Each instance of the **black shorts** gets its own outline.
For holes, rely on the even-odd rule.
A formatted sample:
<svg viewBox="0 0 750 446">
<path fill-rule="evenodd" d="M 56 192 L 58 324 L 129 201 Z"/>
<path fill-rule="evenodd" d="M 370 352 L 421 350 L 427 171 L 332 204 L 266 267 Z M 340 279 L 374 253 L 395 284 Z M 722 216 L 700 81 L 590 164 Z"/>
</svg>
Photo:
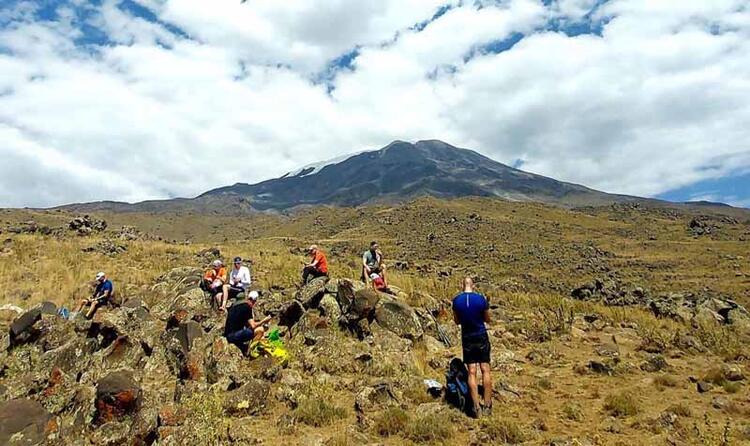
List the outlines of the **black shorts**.
<svg viewBox="0 0 750 446">
<path fill-rule="evenodd" d="M 463 360 L 465 364 L 473 364 L 490 363 L 491 349 L 489 338 L 486 332 L 480 335 L 470 336 L 465 337 L 462 339 L 463 353 Z"/>
<path fill-rule="evenodd" d="M 236 299 L 239 293 L 244 293 L 245 291 L 243 288 L 230 286 L 228 290 L 228 299 Z"/>
</svg>

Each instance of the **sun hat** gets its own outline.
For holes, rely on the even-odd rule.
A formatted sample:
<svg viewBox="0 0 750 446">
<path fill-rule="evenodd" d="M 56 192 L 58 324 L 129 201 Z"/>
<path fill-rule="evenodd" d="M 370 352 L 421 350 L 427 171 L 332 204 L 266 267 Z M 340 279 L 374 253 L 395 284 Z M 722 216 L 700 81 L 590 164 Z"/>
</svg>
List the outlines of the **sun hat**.
<svg viewBox="0 0 750 446">
<path fill-rule="evenodd" d="M 96 275 L 96 280 L 99 280 L 103 278 L 104 276 L 105 278 L 105 273 L 103 272 L 98 272 Z"/>
<path fill-rule="evenodd" d="M 256 301 L 259 297 L 259 293 L 256 291 L 250 291 L 248 295 L 248 298 L 253 301 Z"/>
<path fill-rule="evenodd" d="M 223 262 L 221 260 L 217 259 L 218 260 L 214 260 L 212 263 L 214 267 L 218 267 L 223 265 Z"/>
</svg>

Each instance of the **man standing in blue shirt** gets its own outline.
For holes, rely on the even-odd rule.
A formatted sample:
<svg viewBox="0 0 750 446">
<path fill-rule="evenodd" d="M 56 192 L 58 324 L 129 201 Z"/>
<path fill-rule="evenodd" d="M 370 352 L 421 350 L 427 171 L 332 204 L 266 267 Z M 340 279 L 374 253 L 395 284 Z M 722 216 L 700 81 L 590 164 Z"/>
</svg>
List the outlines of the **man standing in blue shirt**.
<svg viewBox="0 0 750 446">
<path fill-rule="evenodd" d="M 461 326 L 463 354 L 463 361 L 467 366 L 469 374 L 468 379 L 468 384 L 473 404 L 474 415 L 478 417 L 483 413 L 489 415 L 492 409 L 492 381 L 490 369 L 490 359 L 491 347 L 485 324 L 490 322 L 488 301 L 484 296 L 474 291 L 474 282 L 469 276 L 463 279 L 463 292 L 457 295 L 452 302 L 454 321 Z M 482 371 L 484 405 L 480 406 L 477 377 L 477 365 Z"/>
</svg>

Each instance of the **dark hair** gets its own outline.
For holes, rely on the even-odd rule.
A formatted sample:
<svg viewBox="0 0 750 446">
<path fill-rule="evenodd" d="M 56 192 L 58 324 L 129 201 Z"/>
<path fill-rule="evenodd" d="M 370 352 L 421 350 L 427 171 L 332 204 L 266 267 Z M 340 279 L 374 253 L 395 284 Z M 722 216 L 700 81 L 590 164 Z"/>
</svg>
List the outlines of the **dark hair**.
<svg viewBox="0 0 750 446">
<path fill-rule="evenodd" d="M 370 246 L 371 247 L 372 247 L 378 244 L 377 241 L 371 241 Z"/>
</svg>

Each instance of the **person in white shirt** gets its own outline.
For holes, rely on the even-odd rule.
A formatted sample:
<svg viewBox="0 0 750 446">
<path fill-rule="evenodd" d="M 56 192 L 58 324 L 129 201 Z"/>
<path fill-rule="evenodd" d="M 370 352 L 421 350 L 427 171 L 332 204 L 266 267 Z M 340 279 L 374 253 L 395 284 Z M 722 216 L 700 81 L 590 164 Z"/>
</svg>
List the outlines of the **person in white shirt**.
<svg viewBox="0 0 750 446">
<path fill-rule="evenodd" d="M 245 293 L 248 291 L 251 284 L 251 277 L 248 267 L 242 265 L 243 261 L 241 257 L 234 257 L 234 266 L 229 275 L 229 281 L 224 286 L 223 294 L 222 309 L 226 309 L 228 299 L 235 299 L 239 293 Z"/>
</svg>

